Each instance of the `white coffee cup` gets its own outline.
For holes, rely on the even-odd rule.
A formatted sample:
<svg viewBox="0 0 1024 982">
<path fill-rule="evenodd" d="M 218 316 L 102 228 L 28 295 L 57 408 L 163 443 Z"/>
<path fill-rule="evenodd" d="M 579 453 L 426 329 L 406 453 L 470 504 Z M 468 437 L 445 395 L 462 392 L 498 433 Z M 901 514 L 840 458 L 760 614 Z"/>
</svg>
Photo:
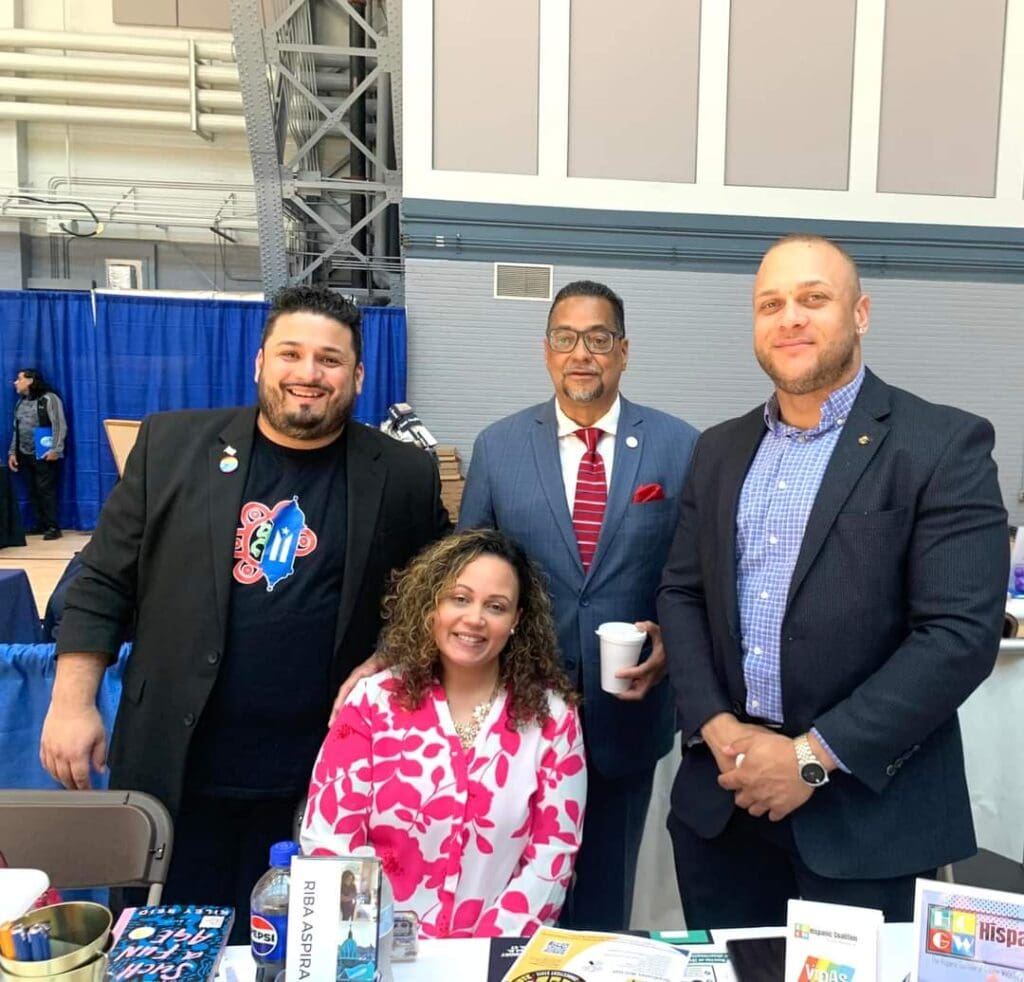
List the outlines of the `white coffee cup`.
<svg viewBox="0 0 1024 982">
<path fill-rule="evenodd" d="M 620 670 L 637 666 L 643 645 L 647 637 L 646 632 L 637 629 L 633 623 L 621 622 L 606 622 L 601 624 L 595 632 L 600 639 L 601 675 L 601 686 L 604 691 L 611 693 L 620 693 L 628 690 L 631 685 L 631 679 L 617 678 L 615 673 Z"/>
</svg>

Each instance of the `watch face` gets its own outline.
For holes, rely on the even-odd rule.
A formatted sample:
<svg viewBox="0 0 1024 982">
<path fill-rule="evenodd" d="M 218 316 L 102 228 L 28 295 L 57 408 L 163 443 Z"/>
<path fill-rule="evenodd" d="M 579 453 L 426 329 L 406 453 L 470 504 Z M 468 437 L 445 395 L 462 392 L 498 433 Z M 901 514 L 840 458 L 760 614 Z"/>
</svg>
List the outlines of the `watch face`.
<svg viewBox="0 0 1024 982">
<path fill-rule="evenodd" d="M 800 776 L 805 783 L 811 786 L 818 786 L 825 783 L 827 779 L 827 775 L 823 766 L 816 762 L 810 762 L 802 765 L 800 772 Z"/>
</svg>

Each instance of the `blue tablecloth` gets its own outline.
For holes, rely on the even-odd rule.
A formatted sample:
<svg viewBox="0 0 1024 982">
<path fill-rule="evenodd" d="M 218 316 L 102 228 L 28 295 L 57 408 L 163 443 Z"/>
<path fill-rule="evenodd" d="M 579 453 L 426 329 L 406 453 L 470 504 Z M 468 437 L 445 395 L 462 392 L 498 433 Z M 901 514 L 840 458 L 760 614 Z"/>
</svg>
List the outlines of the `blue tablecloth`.
<svg viewBox="0 0 1024 982">
<path fill-rule="evenodd" d="M 46 789 L 60 787 L 43 769 L 39 761 L 38 752 L 41 730 L 49 703 L 55 669 L 55 644 L 34 644 L 30 645 L 0 645 L 0 787 L 23 789 Z M 108 743 L 121 693 L 121 683 L 130 645 L 123 645 L 118 660 L 105 673 L 98 695 L 97 703 L 107 729 Z M 105 774 L 101 776 L 94 775 L 94 787 L 106 787 L 107 779 Z"/>
<path fill-rule="evenodd" d="M 41 624 L 27 575 L 23 570 L 0 570 L 0 644 L 32 644 L 42 640 Z"/>
<path fill-rule="evenodd" d="M 18 505 L 12 485 L 9 471 L 6 467 L 0 466 L 0 548 L 11 546 L 25 546 L 26 542 Z"/>
</svg>

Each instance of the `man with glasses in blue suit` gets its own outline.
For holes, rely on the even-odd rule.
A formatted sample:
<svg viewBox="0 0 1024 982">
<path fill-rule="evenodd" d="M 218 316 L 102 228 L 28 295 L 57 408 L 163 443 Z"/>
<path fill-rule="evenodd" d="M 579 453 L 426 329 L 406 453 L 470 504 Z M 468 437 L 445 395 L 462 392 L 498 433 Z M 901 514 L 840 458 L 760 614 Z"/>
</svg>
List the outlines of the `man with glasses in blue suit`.
<svg viewBox="0 0 1024 982">
<path fill-rule="evenodd" d="M 657 761 L 672 747 L 674 716 L 655 609 L 655 594 L 677 516 L 679 496 L 697 434 L 688 423 L 624 399 L 618 388 L 629 354 L 622 300 L 604 284 L 579 280 L 562 288 L 550 309 L 544 343 L 545 363 L 554 385 L 555 398 L 492 424 L 476 440 L 461 505 L 459 527 L 494 526 L 516 539 L 546 574 L 553 601 L 563 665 L 581 692 L 589 781 L 582 845 L 576 861 L 576 880 L 562 915 L 563 926 L 612 930 L 628 927 L 637 859 Z M 636 622 L 650 635 L 638 667 L 619 672 L 631 682 L 629 690 L 613 695 L 601 689 L 598 625 L 610 621 Z"/>
</svg>

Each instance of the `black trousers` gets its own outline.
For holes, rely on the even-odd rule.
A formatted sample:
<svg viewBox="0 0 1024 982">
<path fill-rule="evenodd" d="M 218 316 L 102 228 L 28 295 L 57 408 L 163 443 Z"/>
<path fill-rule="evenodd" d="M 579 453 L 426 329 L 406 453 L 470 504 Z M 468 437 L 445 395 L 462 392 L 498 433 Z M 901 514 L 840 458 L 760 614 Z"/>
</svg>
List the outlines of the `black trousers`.
<svg viewBox="0 0 1024 982">
<path fill-rule="evenodd" d="M 269 850 L 273 843 L 293 838 L 293 825 L 299 798 L 275 798 L 253 799 L 224 798 L 186 792 L 175 825 L 171 863 L 163 895 L 163 903 L 234 906 L 236 913 L 230 944 L 249 944 L 249 905 L 251 892 L 257 881 L 269 867 Z"/>
<path fill-rule="evenodd" d="M 57 484 L 62 462 L 58 460 L 53 461 L 39 460 L 35 456 L 17 452 L 18 467 L 26 482 L 35 522 L 40 530 L 59 529 L 57 514 Z"/>
<path fill-rule="evenodd" d="M 588 785 L 582 839 L 575 865 L 575 880 L 568 893 L 559 922 L 563 928 L 620 931 L 629 927 L 638 855 L 651 796 L 654 768 L 620 778 L 606 778 L 588 761 Z"/>
<path fill-rule="evenodd" d="M 797 852 L 789 819 L 774 824 L 765 817 L 755 818 L 737 808 L 724 831 L 714 839 L 703 839 L 684 825 L 676 815 L 670 813 L 667 824 L 672 839 L 678 887 L 688 930 L 786 925 L 788 900 L 793 898 L 882 909 L 886 921 L 913 921 L 915 878 L 935 878 L 936 869 L 889 879 L 835 879 L 819 876 L 805 865 Z M 836 849 L 845 849 L 845 843 L 836 843 Z"/>
</svg>

